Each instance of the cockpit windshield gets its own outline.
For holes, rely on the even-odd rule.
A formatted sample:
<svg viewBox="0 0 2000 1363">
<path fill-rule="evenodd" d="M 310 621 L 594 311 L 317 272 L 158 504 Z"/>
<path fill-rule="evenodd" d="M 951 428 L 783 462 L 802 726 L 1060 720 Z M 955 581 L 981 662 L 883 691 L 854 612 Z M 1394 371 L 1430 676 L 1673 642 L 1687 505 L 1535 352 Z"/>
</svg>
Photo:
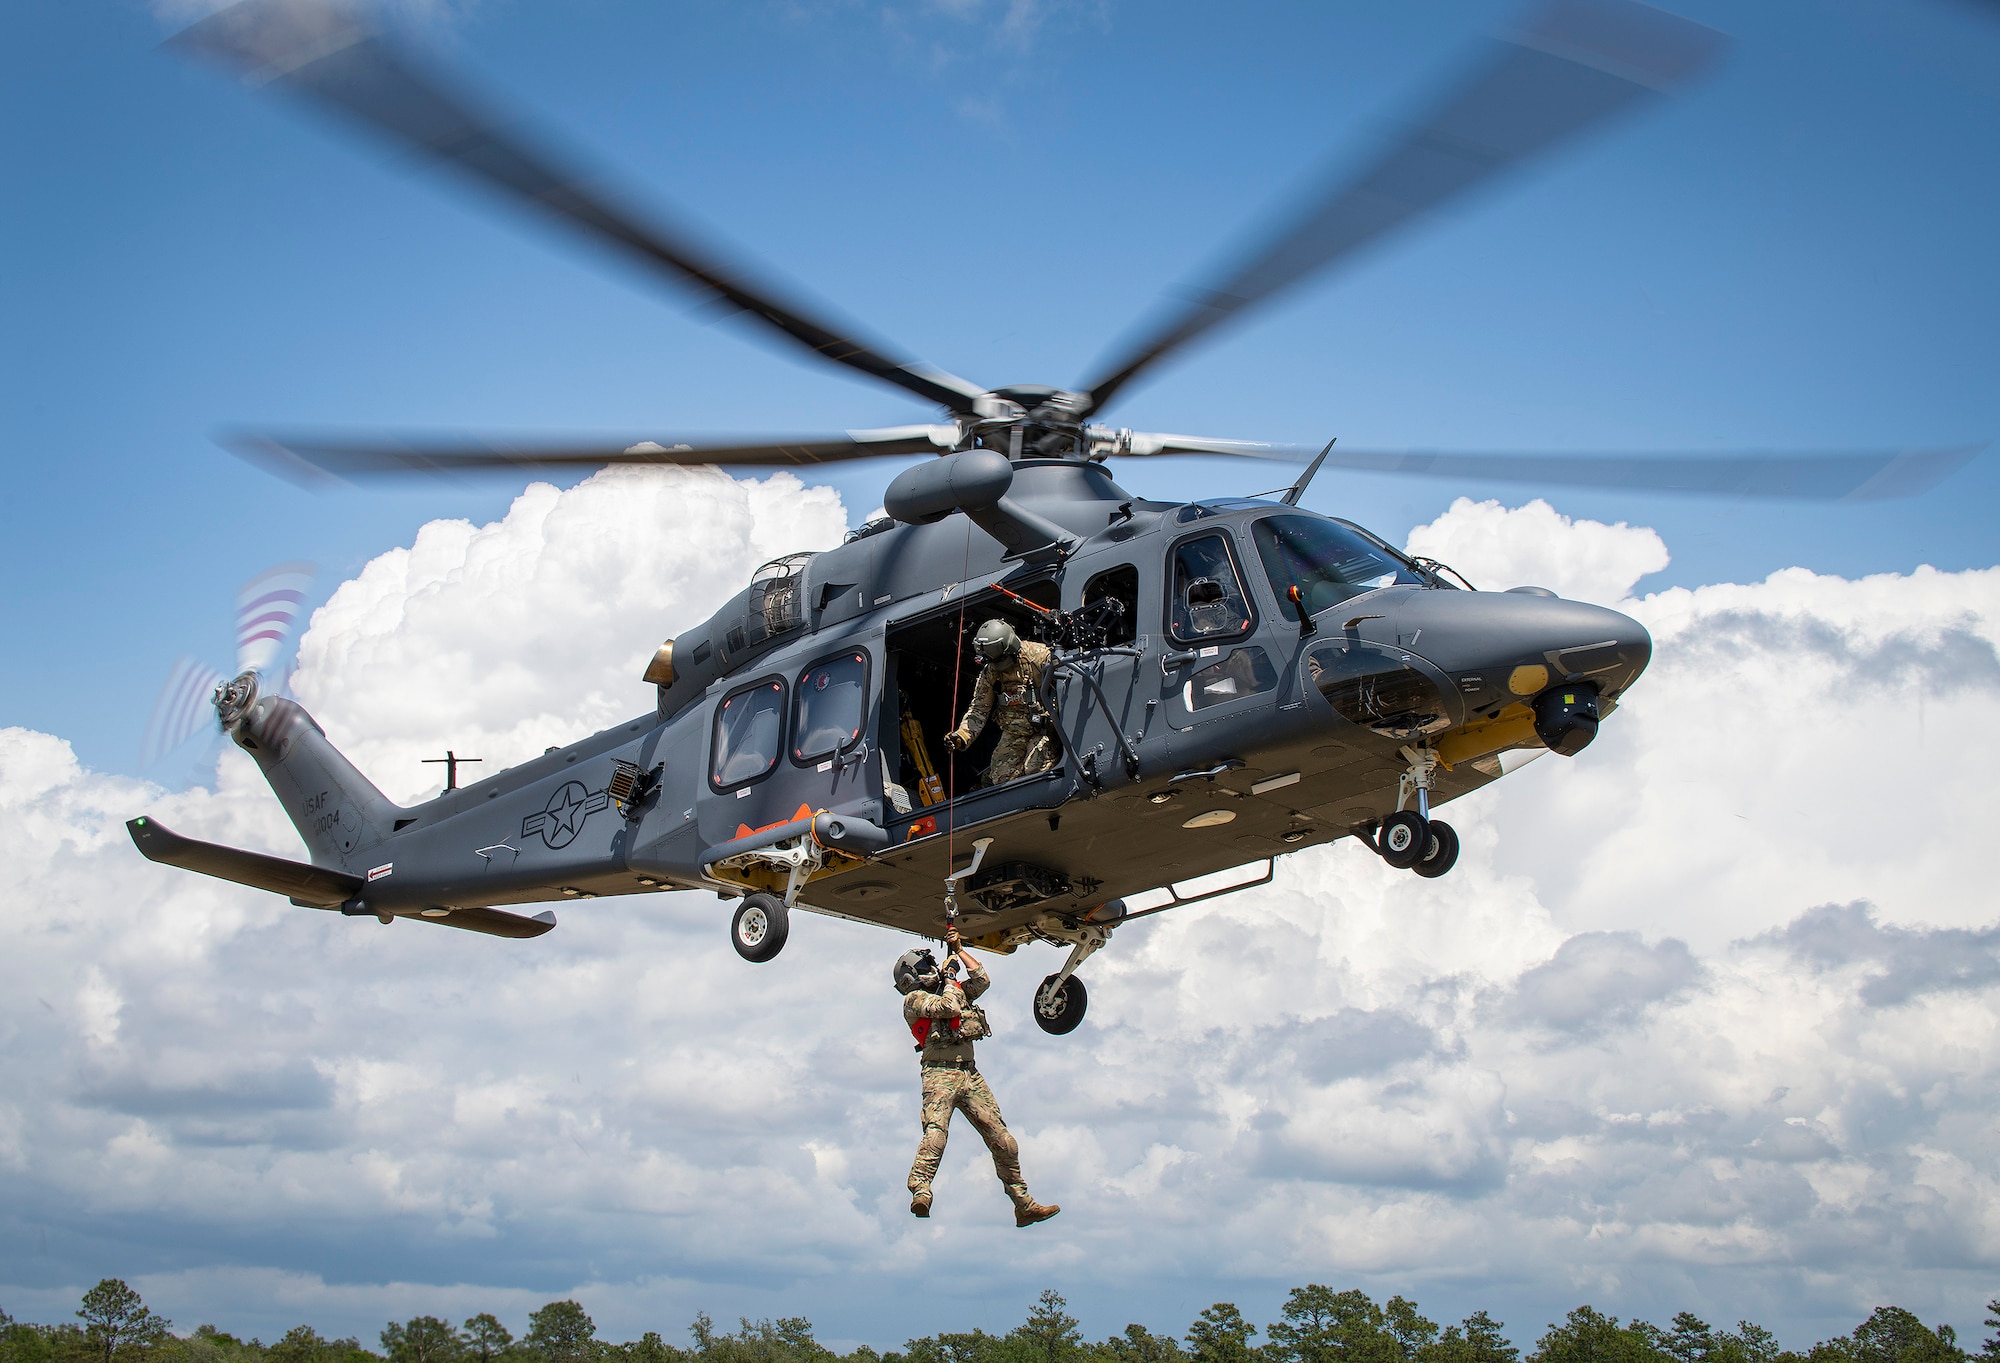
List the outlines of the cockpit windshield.
<svg viewBox="0 0 2000 1363">
<path fill-rule="evenodd" d="M 1252 536 L 1273 591 L 1281 601 L 1288 600 L 1291 587 L 1298 586 L 1304 611 L 1311 615 L 1369 590 L 1390 585 L 1423 585 L 1426 580 L 1412 565 L 1392 551 L 1345 524 L 1307 515 L 1276 515 L 1256 521 Z"/>
</svg>

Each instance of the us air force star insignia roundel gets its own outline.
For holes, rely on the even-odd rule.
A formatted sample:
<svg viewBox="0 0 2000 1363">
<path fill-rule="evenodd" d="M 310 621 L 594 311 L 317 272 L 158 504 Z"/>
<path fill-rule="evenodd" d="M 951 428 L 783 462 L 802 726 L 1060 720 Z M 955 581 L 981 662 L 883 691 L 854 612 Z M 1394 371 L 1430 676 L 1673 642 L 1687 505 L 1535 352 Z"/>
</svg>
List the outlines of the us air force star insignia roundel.
<svg viewBox="0 0 2000 1363">
<path fill-rule="evenodd" d="M 523 839 L 540 835 L 550 849 L 562 848 L 574 840 L 590 814 L 606 808 L 609 803 L 609 790 L 589 792 L 581 782 L 569 781 L 559 788 L 551 797 L 544 811 L 524 818 L 521 831 Z"/>
</svg>

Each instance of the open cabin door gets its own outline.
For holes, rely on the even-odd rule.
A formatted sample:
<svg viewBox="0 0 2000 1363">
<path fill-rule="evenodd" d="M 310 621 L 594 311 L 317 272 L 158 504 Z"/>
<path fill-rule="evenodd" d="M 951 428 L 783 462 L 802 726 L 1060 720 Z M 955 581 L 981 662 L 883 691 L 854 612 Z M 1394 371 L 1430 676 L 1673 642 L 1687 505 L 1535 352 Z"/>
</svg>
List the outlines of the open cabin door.
<svg viewBox="0 0 2000 1363">
<path fill-rule="evenodd" d="M 894 623 L 886 634 L 884 684 L 874 725 L 881 747 L 880 769 L 884 775 L 884 811 L 894 842 L 924 837 L 955 822 L 959 829 L 1021 805 L 1049 803 L 1041 793 L 1022 793 L 1023 786 L 1047 787 L 1057 780 L 1066 755 L 1059 745 L 1056 768 L 995 788 L 984 781 L 1001 733 L 991 719 L 966 751 L 953 753 L 943 740 L 958 725 L 973 697 L 981 663 L 971 650 L 972 637 L 984 621 L 1006 619 L 1023 639 L 1040 638 L 1036 606 L 1055 608 L 1060 602 L 1060 583 L 1051 576 L 1008 586 L 1023 601 L 991 588 Z"/>
</svg>

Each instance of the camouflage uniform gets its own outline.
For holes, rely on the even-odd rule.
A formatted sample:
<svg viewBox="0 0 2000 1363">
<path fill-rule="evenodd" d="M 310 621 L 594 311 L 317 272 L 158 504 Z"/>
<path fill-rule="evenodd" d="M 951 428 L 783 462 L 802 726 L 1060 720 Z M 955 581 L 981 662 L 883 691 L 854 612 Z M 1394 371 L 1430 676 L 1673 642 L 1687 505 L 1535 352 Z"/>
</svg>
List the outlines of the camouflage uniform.
<svg viewBox="0 0 2000 1363">
<path fill-rule="evenodd" d="M 964 1009 L 987 990 L 990 980 L 983 968 L 972 965 L 964 985 L 949 979 L 938 994 L 914 990 L 904 996 L 903 1012 L 906 1023 L 928 1018 L 932 1024 L 922 1048 L 922 1137 L 908 1177 L 908 1187 L 913 1196 L 928 1196 L 947 1143 L 948 1125 L 954 1111 L 962 1111 L 982 1137 L 993 1157 L 995 1172 L 1018 1212 L 1036 1206 L 1021 1176 L 1017 1141 L 1008 1130 L 990 1088 L 974 1066 L 973 1041 L 950 1025 L 964 1018 Z"/>
<path fill-rule="evenodd" d="M 968 746 L 983 730 L 991 713 L 1002 734 L 983 777 L 986 785 L 996 785 L 1046 770 L 1056 761 L 1052 735 L 1036 726 L 1035 720 L 1044 713 L 1039 693 L 1043 677 L 1053 655 L 1045 644 L 1024 640 L 1015 656 L 982 665 L 970 703 L 955 734 Z"/>
</svg>

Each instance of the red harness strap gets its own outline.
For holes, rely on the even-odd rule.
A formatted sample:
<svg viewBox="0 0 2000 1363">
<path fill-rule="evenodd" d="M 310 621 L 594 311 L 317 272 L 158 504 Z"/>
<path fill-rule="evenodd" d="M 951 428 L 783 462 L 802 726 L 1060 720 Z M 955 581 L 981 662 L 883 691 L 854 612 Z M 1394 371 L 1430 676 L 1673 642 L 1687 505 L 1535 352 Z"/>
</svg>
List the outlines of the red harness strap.
<svg viewBox="0 0 2000 1363">
<path fill-rule="evenodd" d="M 909 1023 L 909 1027 L 920 1048 L 925 1044 L 932 1029 L 934 1020 L 929 1018 L 919 1018 Z M 951 1019 L 948 1023 L 949 1029 L 955 1032 L 961 1028 L 961 1019 Z"/>
</svg>

